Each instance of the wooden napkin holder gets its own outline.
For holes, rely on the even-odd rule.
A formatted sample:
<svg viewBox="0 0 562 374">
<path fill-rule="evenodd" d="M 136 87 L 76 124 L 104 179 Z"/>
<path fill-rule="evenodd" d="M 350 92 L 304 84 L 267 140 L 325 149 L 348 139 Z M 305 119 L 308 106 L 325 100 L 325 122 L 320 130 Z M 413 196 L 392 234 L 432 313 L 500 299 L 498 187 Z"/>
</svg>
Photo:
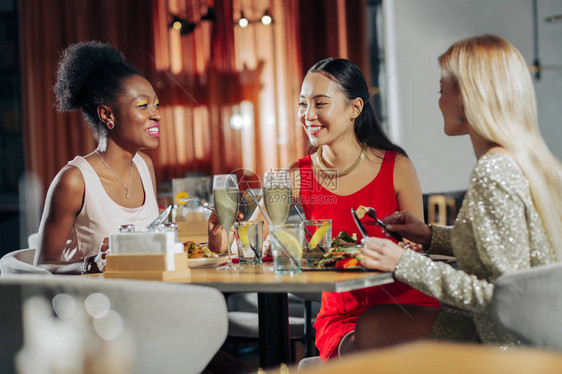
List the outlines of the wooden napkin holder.
<svg viewBox="0 0 562 374">
<path fill-rule="evenodd" d="M 104 273 L 104 278 L 119 278 L 143 280 L 174 281 L 186 281 L 190 276 L 190 270 L 188 266 L 187 257 L 187 253 L 174 253 L 175 270 L 171 271 L 167 270 L 166 254 L 131 254 L 107 255 L 106 269 Z"/>
<path fill-rule="evenodd" d="M 174 232 L 139 232 L 137 233 L 126 233 L 110 234 L 109 239 L 111 254 L 107 255 L 106 269 L 104 273 L 104 278 L 120 278 L 144 280 L 173 281 L 186 281 L 190 276 L 190 270 L 187 264 L 187 253 L 183 252 L 183 245 L 176 242 Z"/>
</svg>

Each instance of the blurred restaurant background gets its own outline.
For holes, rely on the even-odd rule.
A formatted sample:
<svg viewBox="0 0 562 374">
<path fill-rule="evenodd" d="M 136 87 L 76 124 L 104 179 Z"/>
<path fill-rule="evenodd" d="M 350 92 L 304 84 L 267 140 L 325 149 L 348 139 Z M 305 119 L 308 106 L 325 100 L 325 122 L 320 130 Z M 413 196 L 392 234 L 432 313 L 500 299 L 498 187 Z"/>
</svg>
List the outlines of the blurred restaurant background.
<svg viewBox="0 0 562 374">
<path fill-rule="evenodd" d="M 437 57 L 455 40 L 488 32 L 507 38 L 524 54 L 535 80 L 541 132 L 554 153 L 562 159 L 562 18 L 562 0 L 131 0 L 0 0 L 0 255 L 24 247 L 29 234 L 37 231 L 47 188 L 59 169 L 76 156 L 94 151 L 95 142 L 79 113 L 56 113 L 52 88 L 60 52 L 75 41 L 96 40 L 110 43 L 123 52 L 127 60 L 153 83 L 162 105 L 160 146 L 150 154 L 154 162 L 161 198 L 171 195 L 171 179 L 194 176 L 205 176 L 238 170 L 253 184 L 270 168 L 285 167 L 307 153 L 308 143 L 296 117 L 301 80 L 309 67 L 326 56 L 348 58 L 364 70 L 379 117 L 392 139 L 406 149 L 418 172 L 424 194 L 453 192 L 465 188 L 475 160 L 467 137 L 446 139 L 438 106 L 439 72 Z"/>
</svg>

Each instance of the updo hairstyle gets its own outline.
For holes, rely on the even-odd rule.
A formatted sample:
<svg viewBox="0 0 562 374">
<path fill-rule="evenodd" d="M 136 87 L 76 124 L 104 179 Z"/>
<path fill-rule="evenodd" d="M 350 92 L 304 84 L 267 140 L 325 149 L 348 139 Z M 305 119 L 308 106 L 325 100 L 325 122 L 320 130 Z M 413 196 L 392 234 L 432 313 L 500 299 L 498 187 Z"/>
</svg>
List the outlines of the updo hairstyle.
<svg viewBox="0 0 562 374">
<path fill-rule="evenodd" d="M 57 72 L 57 81 L 54 87 L 57 103 L 57 109 L 62 112 L 82 109 L 85 119 L 92 129 L 94 136 L 98 139 L 107 136 L 107 125 L 98 118 L 97 109 L 99 105 L 107 105 L 117 112 L 118 108 L 114 105 L 118 96 L 123 90 L 122 83 L 125 78 L 140 74 L 126 63 L 122 53 L 110 45 L 94 41 L 73 44 L 64 50 L 60 59 Z"/>
</svg>

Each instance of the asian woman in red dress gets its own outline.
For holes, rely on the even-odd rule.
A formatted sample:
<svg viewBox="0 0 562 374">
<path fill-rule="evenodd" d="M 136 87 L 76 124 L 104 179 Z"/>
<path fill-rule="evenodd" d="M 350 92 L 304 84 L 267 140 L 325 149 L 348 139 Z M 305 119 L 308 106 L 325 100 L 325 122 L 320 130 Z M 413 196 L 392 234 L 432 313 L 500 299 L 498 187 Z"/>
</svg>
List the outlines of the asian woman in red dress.
<svg viewBox="0 0 562 374">
<path fill-rule="evenodd" d="M 390 141 L 384 132 L 375 114 L 364 76 L 358 67 L 348 60 L 330 58 L 317 63 L 308 72 L 303 81 L 299 101 L 299 119 L 315 152 L 302 159 L 290 170 L 293 174 L 293 194 L 304 210 L 307 219 L 331 219 L 333 236 L 344 230 L 348 234 L 356 233 L 358 240 L 362 240 L 349 211 L 362 205 L 373 207 L 381 217 L 406 209 L 423 221 L 423 206 L 421 190 L 416 172 L 404 150 Z M 408 313 L 406 309 L 421 306 L 440 308 L 439 302 L 399 281 L 391 284 L 342 293 L 324 292 L 320 311 L 314 325 L 317 331 L 316 344 L 324 361 L 353 347 L 355 323 L 360 314 L 369 307 L 376 304 L 396 304 L 396 313 Z M 367 228 L 369 236 L 385 237 L 380 228 L 369 224 Z"/>
</svg>

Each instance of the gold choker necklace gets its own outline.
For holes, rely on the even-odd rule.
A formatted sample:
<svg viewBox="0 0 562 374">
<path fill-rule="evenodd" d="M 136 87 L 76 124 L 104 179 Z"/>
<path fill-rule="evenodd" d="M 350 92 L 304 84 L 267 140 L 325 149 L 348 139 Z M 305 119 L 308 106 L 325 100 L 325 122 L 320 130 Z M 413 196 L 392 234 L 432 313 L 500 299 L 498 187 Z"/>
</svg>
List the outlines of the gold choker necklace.
<svg viewBox="0 0 562 374">
<path fill-rule="evenodd" d="M 322 147 L 319 148 L 316 154 L 316 159 L 318 167 L 325 173 L 333 176 L 338 177 L 344 176 L 350 173 L 358 167 L 358 166 L 365 157 L 366 152 L 368 148 L 366 144 L 363 144 L 361 153 L 354 163 L 349 167 L 343 171 L 339 171 L 333 168 L 328 168 L 325 163 L 322 156 Z"/>
</svg>

